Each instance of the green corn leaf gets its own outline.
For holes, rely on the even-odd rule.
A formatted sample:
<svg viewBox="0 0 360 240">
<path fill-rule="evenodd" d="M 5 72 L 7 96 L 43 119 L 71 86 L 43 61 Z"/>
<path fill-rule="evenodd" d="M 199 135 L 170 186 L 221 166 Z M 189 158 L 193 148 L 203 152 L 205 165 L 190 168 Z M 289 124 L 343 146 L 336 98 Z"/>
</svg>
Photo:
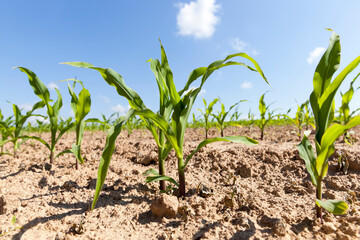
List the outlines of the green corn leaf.
<svg viewBox="0 0 360 240">
<path fill-rule="evenodd" d="M 316 169 L 318 173 L 319 176 L 325 177 L 327 173 L 328 164 L 327 163 L 327 159 L 335 152 L 334 143 L 336 140 L 338 138 L 350 129 L 358 125 L 360 125 L 360 116 L 358 116 L 350 120 L 348 124 L 344 125 L 339 124 L 335 124 L 328 128 L 324 134 L 321 141 L 321 148 L 316 161 Z"/>
<path fill-rule="evenodd" d="M 88 119 L 84 122 L 89 123 L 98 123 L 104 125 L 108 128 L 112 127 L 107 123 L 107 122 L 99 120 L 100 119 L 94 118 L 90 118 Z"/>
<path fill-rule="evenodd" d="M 142 100 L 138 94 L 132 89 L 127 86 L 124 81 L 121 75 L 109 68 L 106 69 L 98 67 L 94 67 L 94 66 L 88 63 L 80 62 L 67 62 L 65 63 L 61 63 L 64 64 L 71 65 L 71 66 L 87 68 L 93 69 L 98 71 L 102 76 L 106 82 L 110 85 L 115 87 L 118 94 L 128 99 L 131 106 L 135 108 L 144 108 L 145 106 Z"/>
<path fill-rule="evenodd" d="M 72 149 L 71 149 L 73 154 L 74 154 L 77 160 L 82 164 L 84 164 L 84 161 L 81 155 L 81 147 L 80 145 L 72 144 Z"/>
<path fill-rule="evenodd" d="M 72 149 L 68 149 L 66 150 L 65 150 L 61 152 L 56 155 L 56 158 L 62 155 L 67 154 L 74 154 Z"/>
<path fill-rule="evenodd" d="M 186 167 L 188 163 L 195 153 L 199 151 L 201 148 L 210 143 L 222 141 L 229 142 L 238 143 L 242 143 L 246 145 L 254 145 L 259 143 L 255 140 L 244 136 L 228 136 L 226 137 L 220 137 L 209 139 L 204 140 L 198 145 L 196 149 L 191 152 L 188 156 L 185 161 L 184 168 Z"/>
<path fill-rule="evenodd" d="M 78 102 L 78 98 L 75 92 L 74 91 L 75 81 L 73 87 L 71 87 L 69 83 L 67 83 L 68 85 L 68 90 L 71 97 L 71 107 L 74 114 L 76 113 L 76 103 Z"/>
<path fill-rule="evenodd" d="M 314 89 L 314 93 L 317 98 L 321 97 L 326 89 L 329 85 L 333 75 L 339 67 L 340 63 L 340 51 L 341 53 L 340 39 L 339 35 L 334 32 L 333 31 L 330 41 L 329 45 L 326 51 L 323 55 L 319 63 L 316 68 L 313 80 Z"/>
<path fill-rule="evenodd" d="M 153 175 L 159 175 L 159 172 L 156 170 L 152 168 L 148 170 L 143 173 L 144 176 Z"/>
<path fill-rule="evenodd" d="M 127 116 L 124 116 L 120 117 L 119 122 L 118 124 L 111 128 L 110 129 L 107 136 L 106 141 L 105 147 L 102 154 L 99 165 L 97 179 L 96 188 L 94 198 L 92 204 L 92 208 L 93 210 L 95 206 L 98 199 L 105 180 L 112 155 L 115 149 L 115 142 L 117 137 L 120 133 L 122 129 L 122 127 L 133 114 L 134 110 L 130 109 L 126 115 Z"/>
<path fill-rule="evenodd" d="M 297 147 L 298 148 L 300 157 L 305 161 L 306 168 L 311 178 L 312 183 L 316 186 L 318 185 L 317 181 L 318 173 L 317 175 L 316 164 L 316 156 L 314 152 L 311 144 L 307 136 L 307 134 L 304 134 L 302 141 Z"/>
<path fill-rule="evenodd" d="M 164 180 L 169 182 L 172 183 L 178 187 L 179 187 L 179 183 L 174 179 L 168 176 L 156 175 L 152 176 L 147 176 L 145 180 L 146 183 L 148 183 L 156 181 Z"/>
<path fill-rule="evenodd" d="M 265 93 L 260 97 L 259 104 L 259 110 L 262 117 L 265 117 L 266 109 L 267 111 L 266 105 L 264 99 L 264 97 L 266 93 Z"/>
<path fill-rule="evenodd" d="M 53 144 L 54 147 L 55 145 L 64 134 L 72 128 L 76 126 L 77 125 L 73 122 L 74 123 L 71 123 L 66 126 L 62 129 L 60 131 L 56 139 L 55 138 L 55 142 Z"/>
<path fill-rule="evenodd" d="M 15 225 L 17 220 L 15 215 L 13 215 L 11 221 L 11 223 L 14 227 Z"/>
<path fill-rule="evenodd" d="M 257 71 L 263 78 L 268 84 L 269 84 L 265 76 L 257 62 L 252 58 L 246 54 L 244 53 L 240 53 L 236 54 L 229 55 L 223 60 L 219 60 L 212 63 L 207 67 L 201 67 L 193 70 L 190 74 L 188 78 L 188 80 L 184 88 L 180 91 L 179 90 L 179 95 L 181 95 L 186 91 L 187 91 L 192 83 L 200 77 L 202 76 L 201 82 L 201 86 L 202 86 L 210 75 L 216 70 L 226 66 L 235 65 L 243 66 L 253 71 Z M 235 57 L 241 57 L 249 60 L 254 64 L 254 68 L 248 66 L 248 65 L 238 62 L 226 62 L 230 59 Z"/>
<path fill-rule="evenodd" d="M 34 91 L 34 93 L 44 101 L 46 105 L 48 105 L 50 101 L 50 94 L 47 88 L 40 80 L 35 73 L 28 69 L 23 67 L 14 67 L 17 68 L 21 71 L 27 74 L 29 79 L 29 82 Z"/>
<path fill-rule="evenodd" d="M 59 64 L 65 64 L 70 65 L 76 67 L 86 68 L 90 68 L 95 67 L 92 64 L 84 62 L 64 62 Z"/>
<path fill-rule="evenodd" d="M 79 96 L 78 100 L 76 104 L 76 112 L 75 117 L 77 122 L 80 123 L 90 111 L 91 101 L 90 94 L 88 90 L 84 88 L 83 88 L 79 94 Z"/>
<path fill-rule="evenodd" d="M 22 135 L 24 136 L 20 136 L 19 139 L 27 139 L 25 140 L 31 139 L 35 140 L 41 143 L 46 146 L 50 151 L 51 149 L 51 148 L 49 144 L 44 140 L 36 136 L 32 136 Z"/>
<path fill-rule="evenodd" d="M 348 209 L 348 206 L 346 202 L 345 201 L 331 200 L 321 201 L 323 200 L 316 199 L 316 203 L 319 207 L 323 207 L 325 209 L 329 212 L 334 214 L 335 215 L 340 215 L 345 214 Z"/>
<path fill-rule="evenodd" d="M 170 125 L 168 123 L 163 117 L 156 114 L 149 109 L 144 109 L 140 110 L 134 110 L 134 115 L 138 115 L 150 119 L 162 130 L 173 147 L 178 157 L 182 157 L 182 152 L 179 147 L 181 145 L 179 145 Z"/>
</svg>

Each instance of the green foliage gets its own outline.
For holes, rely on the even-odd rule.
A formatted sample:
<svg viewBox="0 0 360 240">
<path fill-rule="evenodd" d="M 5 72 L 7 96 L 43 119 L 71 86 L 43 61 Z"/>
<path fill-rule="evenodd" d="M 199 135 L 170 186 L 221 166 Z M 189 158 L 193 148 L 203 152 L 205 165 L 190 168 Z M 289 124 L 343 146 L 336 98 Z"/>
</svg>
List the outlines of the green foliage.
<svg viewBox="0 0 360 240">
<path fill-rule="evenodd" d="M 344 125 L 338 124 L 330 125 L 333 121 L 335 108 L 334 97 L 338 89 L 348 74 L 352 72 L 357 67 L 360 62 L 360 56 L 356 58 L 333 79 L 333 75 L 339 67 L 340 63 L 340 36 L 333 32 L 328 48 L 322 57 L 316 69 L 313 80 L 314 89 L 310 96 L 310 102 L 314 114 L 316 130 L 315 140 L 316 150 L 316 156 L 313 150 L 309 140 L 305 134 L 302 141 L 298 146 L 300 156 L 304 159 L 308 173 L 309 173 L 313 184 L 317 188 L 316 195 L 317 200 L 316 203 L 317 217 L 322 217 L 322 212 L 321 207 L 335 214 L 344 214 L 348 207 L 344 201 L 322 201 L 322 179 L 327 176 L 328 166 L 328 159 L 335 150 L 334 144 L 337 138 L 353 127 L 360 124 L 360 117 L 356 117 L 352 119 Z"/>
<path fill-rule="evenodd" d="M 127 98 L 134 114 L 139 115 L 146 123 L 147 127 L 153 135 L 158 147 L 159 159 L 159 163 L 163 162 L 172 148 L 174 148 L 178 161 L 179 183 L 180 196 L 185 196 L 185 167 L 183 159 L 183 155 L 184 135 L 188 120 L 193 104 L 203 85 L 211 74 L 218 69 L 232 65 L 244 66 L 253 71 L 257 72 L 266 80 L 265 76 L 256 61 L 244 53 L 230 55 L 223 60 L 215 61 L 207 67 L 201 67 L 192 71 L 184 88 L 178 92 L 173 81 L 173 76 L 163 47 L 160 42 L 161 48 L 161 61 L 150 59 L 150 66 L 155 76 L 159 90 L 160 109 L 157 114 L 147 108 L 138 94 L 126 85 L 120 74 L 110 69 L 99 68 L 87 63 L 72 62 L 67 64 L 74 66 L 89 68 L 99 71 L 107 83 L 115 87 L 120 96 Z M 112 130 L 107 138 L 107 146 L 104 151 L 99 168 L 97 186 L 93 206 L 94 207 L 105 179 L 106 173 L 111 159 L 112 151 L 109 151 L 114 148 L 115 140 L 120 131 L 118 126 L 117 131 Z M 248 66 L 240 62 L 229 61 L 235 57 L 241 57 L 247 59 L 253 63 L 254 67 Z M 189 90 L 190 85 L 201 77 L 201 82 L 199 87 Z M 159 164 L 159 175 L 165 176 L 161 167 Z M 129 119 L 132 113 L 129 112 L 123 123 Z M 218 138 L 219 141 L 228 139 Z"/>
<path fill-rule="evenodd" d="M 218 111 L 217 115 L 213 114 L 212 115 L 216 120 L 221 133 L 221 137 L 224 137 L 224 132 L 225 128 L 229 126 L 229 124 L 226 124 L 226 118 L 232 109 L 236 106 L 241 102 L 247 101 L 245 100 L 241 100 L 230 107 L 228 111 L 225 110 L 225 107 L 223 103 L 221 105 L 221 111 Z"/>
<path fill-rule="evenodd" d="M 309 100 L 306 101 L 306 102 L 297 107 L 297 111 L 294 119 L 287 115 L 283 115 L 286 117 L 290 120 L 292 121 L 292 122 L 296 127 L 298 131 L 297 134 L 301 141 L 301 136 L 303 127 L 306 123 L 307 120 L 308 122 L 309 115 L 308 111 L 305 110 L 309 109 L 307 107 L 309 103 Z"/>
<path fill-rule="evenodd" d="M 76 132 L 76 143 L 72 144 L 72 148 L 61 153 L 58 156 L 64 153 L 73 153 L 76 158 L 76 169 L 78 169 L 78 162 L 83 164 L 84 161 L 81 155 L 81 143 L 83 138 L 83 134 L 85 126 L 85 119 L 86 115 L 90 112 L 91 102 L 90 92 L 86 89 L 81 81 L 75 80 L 72 87 L 68 84 L 68 90 L 71 97 L 71 107 L 73 112 L 75 116 L 75 123 L 74 121 Z M 74 90 L 77 81 L 82 85 L 82 89 L 77 96 Z M 65 126 L 72 124 L 68 122 Z"/>
<path fill-rule="evenodd" d="M 16 216 L 14 215 L 13 215 L 10 222 L 11 222 L 12 227 L 8 230 L 3 232 L 1 230 L 0 233 L 0 237 L 2 237 L 12 232 L 23 228 L 21 226 L 17 226 L 16 222 L 17 222 Z"/>
<path fill-rule="evenodd" d="M 205 106 L 205 108 L 203 112 L 201 109 L 198 109 L 201 113 L 204 119 L 205 129 L 205 139 L 208 139 L 208 130 L 209 130 L 211 126 L 209 122 L 210 122 L 209 116 L 210 117 L 212 115 L 213 107 L 218 101 L 220 99 L 216 98 L 207 106 L 207 103 L 205 99 L 203 97 L 203 102 Z"/>
<path fill-rule="evenodd" d="M 50 93 L 46 86 L 40 80 L 35 73 L 28 69 L 23 67 L 16 67 L 21 71 L 27 74 L 29 82 L 35 94 L 41 99 L 43 104 L 47 107 L 47 114 L 49 119 L 50 127 L 51 139 L 49 143 L 39 137 L 33 136 L 29 136 L 28 139 L 33 139 L 38 141 L 45 145 L 50 151 L 50 163 L 53 163 L 54 157 L 55 146 L 59 140 L 70 128 L 74 127 L 75 124 L 71 123 L 67 125 L 61 124 L 59 122 L 59 113 L 62 106 L 62 98 L 61 94 L 59 90 L 55 88 L 57 95 L 57 100 L 51 106 L 52 99 L 50 99 Z"/>
<path fill-rule="evenodd" d="M 13 104 L 14 120 L 10 118 L 4 121 L 0 121 L 0 127 L 1 125 L 3 135 L 2 136 L 3 140 L 0 143 L 1 146 L 6 143 L 8 142 L 12 142 L 14 151 L 13 154 L 15 158 L 17 149 L 19 149 L 21 143 L 22 143 L 30 138 L 32 138 L 26 135 L 23 135 L 24 125 L 28 118 L 32 116 L 42 116 L 33 114 L 34 111 L 40 108 L 44 108 L 44 103 L 41 101 L 34 104 L 32 109 L 29 111 L 24 115 L 21 113 L 21 109 L 15 104 Z M 23 141 L 19 142 L 20 139 L 23 139 Z"/>
<path fill-rule="evenodd" d="M 350 109 L 349 104 L 353 97 L 354 93 L 358 88 L 355 91 L 353 85 L 355 81 L 360 75 L 360 73 L 358 73 L 356 77 L 351 81 L 350 86 L 348 91 L 343 94 L 344 93 L 340 92 L 342 99 L 342 104 L 339 109 L 339 117 L 337 122 L 341 123 L 342 124 L 347 124 L 354 115 L 354 114 L 360 110 L 360 108 L 357 109 L 351 112 L 350 113 Z M 347 131 L 344 135 L 344 140 L 347 141 L 346 138 L 349 138 Z"/>
<path fill-rule="evenodd" d="M 264 99 L 264 97 L 266 93 L 264 93 L 260 98 L 259 102 L 260 120 L 258 124 L 261 131 L 261 134 L 260 139 L 263 140 L 264 134 L 264 130 L 267 125 L 268 125 L 269 121 L 271 121 L 274 116 L 274 114 L 275 110 L 271 111 L 269 111 L 269 108 L 271 104 L 267 106 L 266 105 Z M 266 118 L 266 114 L 267 112 L 268 116 Z"/>
</svg>

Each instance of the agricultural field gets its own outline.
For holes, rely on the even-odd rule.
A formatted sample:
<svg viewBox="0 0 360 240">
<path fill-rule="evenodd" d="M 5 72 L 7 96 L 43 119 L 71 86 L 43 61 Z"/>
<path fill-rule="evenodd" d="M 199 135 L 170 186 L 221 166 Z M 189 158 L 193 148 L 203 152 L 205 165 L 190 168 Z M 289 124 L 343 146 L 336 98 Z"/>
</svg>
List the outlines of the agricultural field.
<svg viewBox="0 0 360 240">
<path fill-rule="evenodd" d="M 36 100 L 27 105 L 7 100 L 12 112 L 1 102 L 0 111 L 0 239 L 164 239 L 360 239 L 360 108 L 354 99 L 358 98 L 360 56 L 342 59 L 340 35 L 328 27 L 325 32 L 331 35 L 327 48 L 317 47 L 310 55 L 309 63 L 318 62 L 312 76 L 304 81 L 304 90 L 312 82 L 311 89 L 303 93 L 305 97 L 286 111 L 274 104 L 279 97 L 288 104 L 293 100 L 290 92 L 277 93 L 276 100 L 271 93 L 275 66 L 266 71 L 256 49 L 241 51 L 250 45 L 237 39 L 234 53 L 223 51 L 220 57 L 195 66 L 181 81 L 176 80 L 171 63 L 159 37 L 159 59 L 151 58 L 146 61 L 155 88 L 148 88 L 148 81 L 137 81 L 135 76 L 127 78 L 128 65 L 120 71 L 87 62 L 66 60 L 60 63 L 58 73 L 60 79 L 68 70 L 84 79 L 66 78 L 46 84 L 37 68 L 18 66 L 11 70 L 22 76 L 21 88 L 9 88 L 9 95 L 16 90 L 15 100 L 22 98 L 21 92 L 29 91 Z M 248 100 L 236 91 L 234 82 L 215 82 L 230 70 L 257 81 L 257 94 L 247 93 Z M 215 0 L 198 0 L 187 4 L 177 4 L 187 14 L 209 8 L 215 10 L 220 7 Z M 204 99 L 206 87 L 214 84 L 229 89 L 227 95 Z M 111 103 L 109 96 L 126 103 L 127 108 L 119 104 L 113 108 L 96 100 Z M 252 104 L 247 113 L 240 109 L 244 105 L 255 100 L 256 109 Z M 247 90 L 253 87 L 250 81 L 240 87 Z M 107 108 L 115 110 L 111 114 L 98 112 Z M 96 79 L 96 83 L 87 80 Z"/>
<path fill-rule="evenodd" d="M 58 157 L 55 164 L 49 166 L 46 148 L 39 143 L 28 141 L 22 146 L 22 150 L 16 159 L 9 156 L 0 158 L 0 194 L 6 202 L 0 220 L 3 231 L 11 227 L 10 221 L 13 215 L 17 217 L 16 225 L 23 228 L 8 234 L 5 239 L 135 239 L 143 238 L 160 239 L 314 239 L 356 239 L 360 237 L 360 204 L 356 199 L 360 194 L 360 127 L 354 130 L 354 145 L 338 142 L 336 152 L 329 162 L 329 172 L 324 184 L 324 197 L 331 199 L 346 199 L 349 203 L 349 213 L 343 216 L 335 216 L 325 211 L 322 224 L 315 216 L 314 207 L 315 189 L 296 148 L 299 142 L 296 134 L 292 133 L 297 128 L 289 126 L 270 126 L 262 142 L 257 145 L 249 146 L 233 143 L 215 143 L 204 148 L 193 157 L 186 180 L 188 190 L 184 199 L 169 195 L 165 198 L 165 208 L 170 217 L 161 218 L 151 213 L 151 206 L 160 195 L 157 183 L 146 184 L 143 173 L 150 168 L 156 168 L 157 156 L 156 145 L 148 131 L 134 130 L 129 138 L 124 130 L 117 141 L 116 147 L 105 184 L 94 211 L 89 211 L 94 193 L 98 163 L 106 137 L 102 132 L 85 131 L 83 153 L 86 164 L 74 169 L 74 156 L 66 155 Z M 203 128 L 191 128 L 186 131 L 185 155 L 189 153 L 204 137 Z M 257 128 L 239 127 L 225 128 L 225 135 L 239 134 L 259 139 L 261 131 Z M 176 176 L 176 155 L 172 152 L 165 163 L 169 176 Z M 71 131 L 61 139 L 56 150 L 61 151 L 72 143 L 75 133 Z M 340 156 L 350 164 L 346 174 L 340 169 L 338 161 Z M 217 128 L 210 128 L 209 137 L 219 136 L 220 132 Z M 50 138 L 49 133 L 45 133 L 43 138 Z M 313 141 L 314 135 L 309 136 Z"/>
</svg>

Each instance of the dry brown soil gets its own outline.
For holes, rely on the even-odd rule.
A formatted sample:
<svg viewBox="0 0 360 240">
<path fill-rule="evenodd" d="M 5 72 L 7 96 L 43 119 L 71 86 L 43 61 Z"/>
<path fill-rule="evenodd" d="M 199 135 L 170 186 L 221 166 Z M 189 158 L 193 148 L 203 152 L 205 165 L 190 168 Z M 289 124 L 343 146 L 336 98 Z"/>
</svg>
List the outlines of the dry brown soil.
<svg viewBox="0 0 360 240">
<path fill-rule="evenodd" d="M 83 144 L 83 151 L 86 161 L 77 172 L 74 167 L 74 157 L 68 154 L 57 158 L 51 167 L 48 163 L 48 152 L 43 146 L 36 142 L 29 141 L 23 144 L 17 158 L 6 156 L 0 156 L 0 197 L 6 202 L 0 215 L 0 231 L 4 232 L 11 229 L 10 219 L 15 215 L 17 219 L 16 225 L 22 230 L 14 230 L 0 239 L 196 239 L 360 239 L 360 150 L 359 146 L 360 128 L 355 129 L 354 139 L 355 143 L 351 145 L 338 141 L 336 145 L 336 154 L 329 162 L 329 173 L 324 182 L 323 197 L 327 199 L 346 199 L 349 203 L 350 209 L 346 215 L 340 217 L 324 212 L 323 223 L 315 219 L 315 190 L 306 171 L 304 161 L 300 159 L 296 146 L 299 141 L 292 126 L 277 126 L 266 129 L 265 140 L 254 146 L 230 143 L 216 143 L 209 145 L 194 156 L 186 171 L 187 193 L 186 199 L 178 199 L 180 211 L 175 218 L 162 218 L 154 216 L 150 209 L 151 204 L 159 194 L 158 183 L 145 184 L 143 173 L 150 168 L 157 168 L 157 164 L 143 165 L 144 160 L 156 160 L 156 145 L 149 133 L 144 130 L 136 130 L 129 139 L 124 132 L 118 139 L 104 187 L 95 210 L 88 211 L 94 194 L 99 160 L 105 143 L 105 134 L 101 132 L 85 132 Z M 202 129 L 189 129 L 186 133 L 185 156 L 203 139 Z M 225 130 L 226 135 L 240 134 L 258 139 L 259 129 L 244 127 Z M 176 160 L 173 152 L 166 162 L 167 174 L 177 179 Z M 58 144 L 57 151 L 61 151 L 71 146 L 75 138 L 74 133 L 68 133 Z M 337 159 L 340 151 L 349 164 L 347 175 L 338 170 Z M 215 128 L 210 131 L 211 137 L 218 136 L 220 132 Z M 198 189 L 199 184 L 204 190 L 200 196 L 202 188 Z M 205 190 L 214 192 L 207 195 Z M 11 146 L 5 146 L 10 151 Z M 50 137 L 44 133 L 43 137 Z"/>
</svg>

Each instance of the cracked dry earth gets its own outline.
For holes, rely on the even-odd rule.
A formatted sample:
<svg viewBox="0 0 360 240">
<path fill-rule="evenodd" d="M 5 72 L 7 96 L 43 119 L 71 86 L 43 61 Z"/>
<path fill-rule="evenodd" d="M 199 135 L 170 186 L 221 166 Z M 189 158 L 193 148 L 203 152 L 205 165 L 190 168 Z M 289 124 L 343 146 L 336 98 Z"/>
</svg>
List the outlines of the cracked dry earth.
<svg viewBox="0 0 360 240">
<path fill-rule="evenodd" d="M 58 157 L 53 165 L 48 164 L 48 152 L 41 144 L 29 141 L 23 144 L 17 158 L 6 156 L 0 156 L 0 231 L 5 232 L 12 229 L 11 218 L 15 215 L 17 219 L 16 226 L 21 227 L 0 238 L 5 239 L 185 239 L 360 239 L 360 150 L 359 145 L 360 127 L 354 130 L 354 145 L 349 145 L 340 141 L 336 143 L 336 152 L 329 162 L 329 172 L 324 181 L 323 197 L 327 199 L 344 199 L 349 202 L 350 210 L 346 215 L 340 216 L 324 213 L 323 224 L 315 218 L 315 188 L 312 184 L 296 148 L 299 141 L 292 126 L 274 126 L 267 129 L 264 141 L 259 141 L 258 145 L 252 146 L 230 143 L 213 143 L 204 148 L 193 157 L 186 172 L 187 194 L 185 199 L 168 196 L 178 207 L 174 217 L 169 218 L 154 216 L 151 210 L 151 204 L 160 197 L 157 183 L 146 184 L 142 173 L 151 168 L 156 168 L 156 145 L 150 134 L 144 130 L 137 130 L 128 138 L 125 132 L 119 136 L 104 187 L 95 210 L 88 211 L 95 190 L 98 163 L 105 143 L 105 134 L 101 132 L 85 132 L 83 144 L 83 153 L 86 162 L 77 172 L 74 167 L 75 158 L 71 155 L 65 155 Z M 202 129 L 188 129 L 186 133 L 185 155 L 189 154 L 203 138 Z M 244 135 L 257 139 L 260 134 L 257 128 L 234 128 L 226 129 L 225 135 Z M 167 174 L 177 179 L 176 161 L 173 151 L 166 162 Z M 58 152 L 70 147 L 76 137 L 73 132 L 64 136 L 57 147 Z M 337 160 L 340 154 L 348 163 L 349 168 L 346 174 L 338 169 Z M 210 137 L 219 136 L 218 129 L 210 129 Z M 44 133 L 42 137 L 50 137 Z"/>
</svg>

